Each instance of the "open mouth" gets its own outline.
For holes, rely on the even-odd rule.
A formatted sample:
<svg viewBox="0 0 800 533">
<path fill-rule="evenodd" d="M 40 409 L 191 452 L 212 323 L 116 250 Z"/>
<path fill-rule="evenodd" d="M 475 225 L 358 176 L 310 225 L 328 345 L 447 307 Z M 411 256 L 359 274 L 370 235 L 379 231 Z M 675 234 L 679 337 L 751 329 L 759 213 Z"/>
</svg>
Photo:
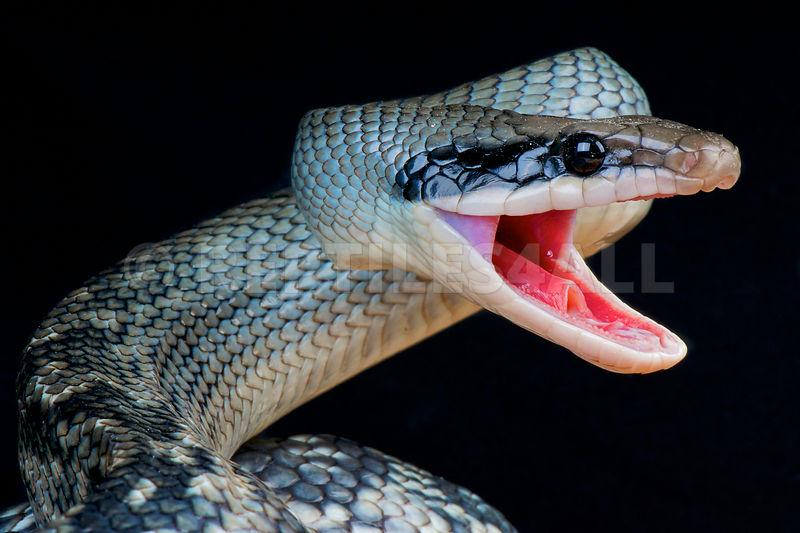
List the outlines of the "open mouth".
<svg viewBox="0 0 800 533">
<path fill-rule="evenodd" d="M 518 216 L 472 216 L 438 210 L 439 216 L 474 248 L 480 249 L 504 287 L 513 290 L 512 298 L 517 300 L 509 317 L 520 325 L 551 339 L 597 365 L 619 372 L 648 372 L 670 367 L 685 355 L 685 345 L 677 336 L 661 325 L 635 311 L 620 300 L 596 278 L 584 261 L 573 241 L 577 210 L 550 210 L 542 213 Z"/>
</svg>

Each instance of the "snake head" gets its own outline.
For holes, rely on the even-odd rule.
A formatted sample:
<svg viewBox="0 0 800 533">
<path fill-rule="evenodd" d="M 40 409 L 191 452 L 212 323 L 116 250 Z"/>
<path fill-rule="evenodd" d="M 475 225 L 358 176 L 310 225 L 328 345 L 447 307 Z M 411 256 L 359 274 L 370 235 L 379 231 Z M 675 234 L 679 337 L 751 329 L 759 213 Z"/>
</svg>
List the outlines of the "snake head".
<svg viewBox="0 0 800 533">
<path fill-rule="evenodd" d="M 581 246 L 581 235 L 598 231 L 596 217 L 588 216 L 579 227 L 578 211 L 605 209 L 633 201 L 647 211 L 640 201 L 732 187 L 740 175 L 740 160 L 737 148 L 722 136 L 651 117 L 626 117 L 595 121 L 499 115 L 492 123 L 492 136 L 483 138 L 473 134 L 411 157 L 398 174 L 396 185 L 402 189 L 405 200 L 416 205 L 415 217 L 428 227 L 425 232 L 440 249 L 450 247 L 449 252 L 429 253 L 429 275 L 450 289 L 459 291 L 475 303 L 565 347 L 594 364 L 613 371 L 645 373 L 673 366 L 685 356 L 686 346 L 677 335 L 626 305 L 597 280 L 583 259 L 594 243 Z"/>
<path fill-rule="evenodd" d="M 687 346 L 672 332 L 623 303 L 596 279 L 582 258 L 620 237 L 646 213 L 651 199 L 729 188 L 738 180 L 741 159 L 735 146 L 719 135 L 643 115 L 594 120 L 522 115 L 513 112 L 459 105 L 429 108 L 372 105 L 361 108 L 342 108 L 308 119 L 295 162 L 295 188 L 311 225 L 332 257 L 337 244 L 374 244 L 380 252 L 357 261 L 333 260 L 343 268 L 396 268 L 411 271 L 566 348 L 594 364 L 613 371 L 643 373 L 668 368 L 684 358 Z"/>
<path fill-rule="evenodd" d="M 739 175 L 740 160 L 737 148 L 721 136 L 672 122 L 650 117 L 622 117 L 595 121 L 545 117 L 532 117 L 508 113 L 499 113 L 473 131 L 457 136 L 451 142 L 417 153 L 406 162 L 394 178 L 405 198 L 450 212 L 474 216 L 519 216 L 555 210 L 567 210 L 626 201 L 681 195 L 732 187 Z"/>
</svg>

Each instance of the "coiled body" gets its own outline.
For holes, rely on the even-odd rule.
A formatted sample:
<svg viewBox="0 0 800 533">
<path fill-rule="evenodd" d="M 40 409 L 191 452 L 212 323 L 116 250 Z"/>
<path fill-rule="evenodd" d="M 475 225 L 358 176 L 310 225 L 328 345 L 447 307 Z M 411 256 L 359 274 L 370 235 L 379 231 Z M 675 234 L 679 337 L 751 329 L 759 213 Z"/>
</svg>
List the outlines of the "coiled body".
<svg viewBox="0 0 800 533">
<path fill-rule="evenodd" d="M 147 248 L 87 282 L 62 301 L 39 327 L 27 348 L 19 378 L 20 462 L 36 523 L 62 529 L 125 530 L 400 531 L 512 531 L 512 526 L 497 512 L 471 493 L 380 453 L 331 436 L 297 437 L 284 441 L 257 441 L 230 460 L 243 444 L 296 407 L 359 372 L 479 310 L 481 306 L 457 293 L 443 290 L 417 267 L 405 270 L 362 258 L 334 264 L 332 246 L 353 241 L 378 245 L 383 231 L 404 231 L 404 212 L 396 206 L 396 183 L 372 175 L 377 159 L 405 164 L 410 155 L 444 132 L 434 119 L 430 129 L 385 127 L 367 108 L 339 112 L 339 134 L 320 134 L 322 123 L 310 118 L 299 132 L 294 189 L 241 205 L 174 237 Z M 390 104 L 421 110 L 442 106 L 477 105 L 449 128 L 496 108 L 522 113 L 593 118 L 650 112 L 640 87 L 602 52 L 583 48 L 434 96 Z M 589 253 L 625 231 L 646 212 L 646 204 L 635 209 L 608 207 L 604 229 L 579 221 L 576 238 L 584 235 Z M 20 508 L 5 518 L 19 530 L 33 525 Z M 327 179 L 308 184 L 315 173 Z M 426 263 L 412 253 L 415 266 Z"/>
</svg>

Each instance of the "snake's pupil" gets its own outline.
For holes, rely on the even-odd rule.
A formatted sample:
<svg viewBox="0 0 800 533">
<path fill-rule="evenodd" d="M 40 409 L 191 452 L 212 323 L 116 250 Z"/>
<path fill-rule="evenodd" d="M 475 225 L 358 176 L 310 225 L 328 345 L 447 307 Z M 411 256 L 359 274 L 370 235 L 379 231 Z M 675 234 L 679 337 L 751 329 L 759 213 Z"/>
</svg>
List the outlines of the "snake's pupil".
<svg viewBox="0 0 800 533">
<path fill-rule="evenodd" d="M 582 133 L 570 135 L 564 142 L 563 147 L 563 155 L 564 161 L 568 170 L 573 173 L 582 176 L 587 176 L 597 171 L 602 165 L 604 161 L 606 153 L 606 149 L 600 139 L 593 135 Z"/>
</svg>

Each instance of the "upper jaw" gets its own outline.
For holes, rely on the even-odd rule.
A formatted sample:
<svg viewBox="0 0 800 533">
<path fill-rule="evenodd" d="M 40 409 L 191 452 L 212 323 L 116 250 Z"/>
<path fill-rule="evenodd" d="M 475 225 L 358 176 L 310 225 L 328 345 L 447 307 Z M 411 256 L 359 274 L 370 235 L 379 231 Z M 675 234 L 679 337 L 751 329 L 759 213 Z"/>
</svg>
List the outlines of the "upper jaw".
<svg viewBox="0 0 800 533">
<path fill-rule="evenodd" d="M 524 215 L 555 210 L 569 210 L 634 200 L 709 192 L 717 188 L 728 189 L 734 185 L 740 174 L 741 162 L 738 150 L 732 143 L 720 135 L 699 130 L 664 120 L 636 117 L 630 124 L 620 118 L 612 122 L 596 121 L 569 125 L 564 131 L 585 131 L 602 139 L 608 151 L 603 166 L 592 175 L 581 177 L 568 173 L 543 175 L 533 180 L 511 180 L 495 169 L 481 169 L 485 174 L 476 187 L 461 180 L 451 181 L 446 171 L 427 172 L 436 168 L 427 167 L 418 176 L 421 202 L 441 210 L 473 216 Z M 532 159 L 524 156 L 516 163 L 519 172 L 533 167 L 519 161 Z M 537 148 L 525 153 L 536 154 L 545 149 Z M 549 152 L 539 156 L 543 162 Z"/>
<path fill-rule="evenodd" d="M 427 204 L 445 211 L 474 216 L 518 216 L 555 210 L 572 210 L 634 200 L 692 195 L 701 191 L 710 192 L 717 188 L 730 189 L 738 179 L 741 165 L 738 151 L 733 151 L 701 150 L 697 152 L 686 153 L 671 158 L 677 168 L 689 167 L 688 171 L 682 173 L 667 166 L 609 166 L 593 177 L 583 178 L 566 175 L 550 180 L 536 181 L 514 190 L 502 184 L 456 196 L 443 196 L 426 200 Z"/>
</svg>

